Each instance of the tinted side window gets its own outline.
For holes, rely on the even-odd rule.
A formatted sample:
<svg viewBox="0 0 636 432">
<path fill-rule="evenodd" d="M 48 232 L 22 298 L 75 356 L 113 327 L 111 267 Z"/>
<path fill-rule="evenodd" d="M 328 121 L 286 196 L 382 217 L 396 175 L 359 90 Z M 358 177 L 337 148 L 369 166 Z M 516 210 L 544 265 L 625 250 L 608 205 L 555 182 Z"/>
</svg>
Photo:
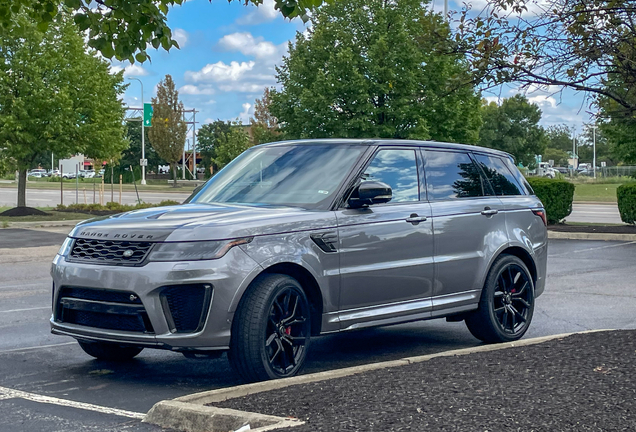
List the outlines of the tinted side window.
<svg viewBox="0 0 636 432">
<path fill-rule="evenodd" d="M 429 200 L 442 200 L 473 197 L 479 197 L 484 195 L 484 189 L 483 178 L 478 167 L 473 162 L 467 153 L 459 152 L 450 152 L 430 150 L 425 150 L 425 157 L 426 161 L 425 168 Z"/>
<path fill-rule="evenodd" d="M 363 175 L 364 180 L 379 181 L 388 184 L 392 189 L 392 198 L 391 202 L 406 202 L 419 200 L 419 185 L 415 151 L 403 149 L 383 149 L 378 152 L 366 169 Z"/>
<path fill-rule="evenodd" d="M 524 195 L 516 180 L 501 158 L 494 156 L 489 156 L 478 154 L 475 157 L 492 186 L 496 195 L 498 196 L 513 195 Z"/>
<path fill-rule="evenodd" d="M 520 171 L 514 164 L 510 158 L 503 158 L 504 162 L 511 172 L 516 179 L 518 186 L 519 184 L 523 190 L 525 187 L 525 193 L 530 195 L 534 195 L 534 191 L 524 176 Z"/>
</svg>

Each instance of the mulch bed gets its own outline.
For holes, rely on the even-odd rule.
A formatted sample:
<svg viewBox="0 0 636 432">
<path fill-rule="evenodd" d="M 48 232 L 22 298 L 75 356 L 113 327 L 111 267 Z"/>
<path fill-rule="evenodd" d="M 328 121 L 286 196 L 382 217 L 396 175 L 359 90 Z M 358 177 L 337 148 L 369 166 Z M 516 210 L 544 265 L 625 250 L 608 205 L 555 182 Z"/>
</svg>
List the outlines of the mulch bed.
<svg viewBox="0 0 636 432">
<path fill-rule="evenodd" d="M 596 225 L 579 225 L 557 224 L 547 226 L 548 230 L 560 232 L 572 232 L 595 233 L 604 233 L 627 234 L 636 234 L 636 226 L 632 225 L 610 225 L 606 226 Z"/>
<path fill-rule="evenodd" d="M 10 209 L 0 213 L 0 216 L 16 217 L 25 216 L 30 216 L 34 215 L 39 216 L 48 216 L 49 214 L 45 212 L 35 208 L 29 207 L 17 207 Z"/>
<path fill-rule="evenodd" d="M 307 424 L 280 432 L 328 431 L 601 431 L 636 430 L 636 331 L 630 330 L 577 335 L 536 345 L 454 357 L 435 358 L 427 362 L 364 373 L 359 375 L 291 387 L 226 401 L 215 406 L 301 419 Z"/>
</svg>

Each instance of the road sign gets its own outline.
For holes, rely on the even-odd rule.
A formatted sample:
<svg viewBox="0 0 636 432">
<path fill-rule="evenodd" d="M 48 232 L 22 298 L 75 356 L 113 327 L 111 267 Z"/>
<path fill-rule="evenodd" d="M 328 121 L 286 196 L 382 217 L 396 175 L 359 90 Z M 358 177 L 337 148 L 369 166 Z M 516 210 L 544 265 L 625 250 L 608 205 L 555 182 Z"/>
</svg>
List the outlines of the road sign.
<svg viewBox="0 0 636 432">
<path fill-rule="evenodd" d="M 140 166 L 147 166 L 148 164 L 148 160 L 146 159 L 140 159 Z"/>
<path fill-rule="evenodd" d="M 146 127 L 150 127 L 152 122 L 153 108 L 151 103 L 144 103 L 143 112 L 143 118 L 144 126 Z"/>
</svg>

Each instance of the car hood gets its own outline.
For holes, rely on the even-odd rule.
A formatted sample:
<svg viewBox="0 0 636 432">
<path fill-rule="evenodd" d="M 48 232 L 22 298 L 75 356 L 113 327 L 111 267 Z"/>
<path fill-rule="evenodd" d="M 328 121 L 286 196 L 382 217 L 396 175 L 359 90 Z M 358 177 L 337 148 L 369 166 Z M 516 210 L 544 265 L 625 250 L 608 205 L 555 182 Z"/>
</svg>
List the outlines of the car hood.
<svg viewBox="0 0 636 432">
<path fill-rule="evenodd" d="M 316 211 L 290 207 L 261 206 L 257 205 L 196 204 L 177 205 L 138 210 L 102 218 L 90 219 L 79 224 L 69 235 L 75 238 L 88 238 L 114 240 L 151 241 L 180 241 L 219 240 L 318 229 L 335 225 L 335 214 L 330 211 Z"/>
</svg>

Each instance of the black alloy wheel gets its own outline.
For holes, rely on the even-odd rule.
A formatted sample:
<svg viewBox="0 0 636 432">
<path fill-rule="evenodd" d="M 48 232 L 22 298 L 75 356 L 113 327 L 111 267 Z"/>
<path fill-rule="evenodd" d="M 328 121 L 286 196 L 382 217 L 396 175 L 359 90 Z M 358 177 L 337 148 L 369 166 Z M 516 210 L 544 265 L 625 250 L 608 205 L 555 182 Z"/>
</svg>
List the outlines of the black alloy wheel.
<svg viewBox="0 0 636 432">
<path fill-rule="evenodd" d="M 534 307 L 534 283 L 529 271 L 521 259 L 511 255 L 502 255 L 494 263 L 487 277 L 480 301 L 478 310 L 467 316 L 466 324 L 471 333 L 480 340 L 491 343 L 516 341 L 521 338 L 528 329 L 533 315 Z"/>
<path fill-rule="evenodd" d="M 308 340 L 309 323 L 308 319 L 309 315 L 308 305 L 303 293 L 292 287 L 288 287 L 278 294 L 271 304 L 265 337 L 265 344 L 267 359 L 271 368 L 280 376 L 286 376 L 295 369 L 304 358 L 305 351 Z"/>
<path fill-rule="evenodd" d="M 516 264 L 510 264 L 499 272 L 494 293 L 494 312 L 501 330 L 507 334 L 514 335 L 521 331 L 525 325 L 531 313 L 533 297 L 532 292 L 532 282 L 523 268 Z"/>
<path fill-rule="evenodd" d="M 246 381 L 259 381 L 294 376 L 302 369 L 309 347 L 311 331 L 310 308 L 307 296 L 298 282 L 290 276 L 279 274 L 266 274 L 256 279 L 244 295 L 233 318 L 231 341 L 228 356 L 235 371 Z"/>
</svg>

